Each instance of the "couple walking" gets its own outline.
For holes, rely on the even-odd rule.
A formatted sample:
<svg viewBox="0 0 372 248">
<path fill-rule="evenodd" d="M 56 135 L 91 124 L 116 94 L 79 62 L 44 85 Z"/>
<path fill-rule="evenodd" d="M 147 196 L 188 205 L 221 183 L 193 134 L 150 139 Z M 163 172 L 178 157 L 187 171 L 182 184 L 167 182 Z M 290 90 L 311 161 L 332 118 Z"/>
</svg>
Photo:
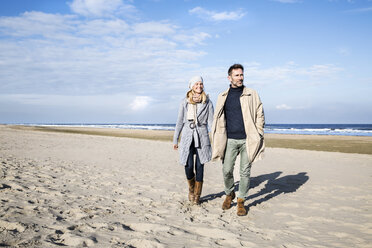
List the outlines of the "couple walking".
<svg viewBox="0 0 372 248">
<path fill-rule="evenodd" d="M 200 199 L 203 182 L 204 164 L 212 159 L 221 159 L 223 176 L 226 196 L 221 209 L 229 209 L 235 197 L 233 172 L 236 158 L 240 153 L 240 179 L 237 203 L 237 216 L 247 215 L 244 202 L 248 195 L 251 167 L 252 163 L 260 158 L 264 149 L 263 131 L 264 125 L 264 114 L 262 104 L 256 91 L 243 85 L 244 75 L 244 67 L 239 64 L 233 64 L 228 71 L 228 79 L 230 83 L 230 87 L 218 96 L 215 113 L 211 101 L 205 92 L 202 77 L 198 76 L 191 78 L 189 82 L 189 90 L 180 105 L 173 141 L 175 150 L 179 148 L 180 158 L 180 164 L 185 166 L 185 172 L 189 187 L 189 200 L 195 204 L 200 204 Z M 210 127 L 211 141 L 209 140 L 208 127 Z M 182 136 L 178 146 L 179 135 Z"/>
</svg>

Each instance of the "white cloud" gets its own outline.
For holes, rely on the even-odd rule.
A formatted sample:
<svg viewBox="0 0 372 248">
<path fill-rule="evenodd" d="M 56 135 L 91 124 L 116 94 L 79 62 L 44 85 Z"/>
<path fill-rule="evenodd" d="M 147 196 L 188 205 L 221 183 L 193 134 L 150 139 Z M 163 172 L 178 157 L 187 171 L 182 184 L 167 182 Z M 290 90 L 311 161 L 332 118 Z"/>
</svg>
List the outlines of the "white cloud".
<svg viewBox="0 0 372 248">
<path fill-rule="evenodd" d="M 72 32 L 75 30 L 76 18 L 71 15 L 49 14 L 41 12 L 31 11 L 33 12 L 26 12 L 16 17 L 0 17 L 0 32 L 10 36 L 17 37 L 22 37 L 35 35 L 39 35 L 44 37 L 48 37 L 52 38 L 55 34 L 63 32 Z"/>
<path fill-rule="evenodd" d="M 74 0 L 70 3 L 69 3 L 71 10 L 77 14 L 89 17 L 108 17 L 113 16 L 119 14 L 125 14 L 128 12 L 133 12 L 135 9 L 134 5 L 126 4 L 121 0 Z"/>
<path fill-rule="evenodd" d="M 215 21 L 235 21 L 240 19 L 245 16 L 245 13 L 240 9 L 235 11 L 225 12 L 227 11 L 221 12 L 219 12 L 207 10 L 201 7 L 196 7 L 188 11 L 190 14 L 194 14 L 200 17 L 201 18 L 210 20 Z"/>
<path fill-rule="evenodd" d="M 245 81 L 257 84 L 264 84 L 293 83 L 298 84 L 303 82 L 306 83 L 317 81 L 315 82 L 326 82 L 330 78 L 335 76 L 339 72 L 343 69 L 331 64 L 325 64 L 313 65 L 306 67 L 301 67 L 293 62 L 289 62 L 283 65 L 276 66 L 264 68 L 260 63 L 255 62 L 251 62 L 246 64 L 245 69 Z"/>
<path fill-rule="evenodd" d="M 353 9 L 345 11 L 343 12 L 348 13 L 363 13 L 370 12 L 372 11 L 372 7 L 368 7 L 364 8 L 361 8 Z"/>
<path fill-rule="evenodd" d="M 304 75 L 308 75 L 312 77 L 321 77 L 330 76 L 336 73 L 341 71 L 342 69 L 332 64 L 323 64 L 319 65 L 313 65 L 309 68 L 301 68 L 303 69 L 299 70 L 299 73 Z"/>
<path fill-rule="evenodd" d="M 146 108 L 149 104 L 151 100 L 151 97 L 145 96 L 136 96 L 132 103 L 131 102 L 130 106 L 133 111 L 140 111 L 146 109 Z"/>
<path fill-rule="evenodd" d="M 38 94 L 32 93 L 30 94 L 0 94 L 0 103 L 14 103 L 26 106 L 33 106 L 38 107 L 42 106 L 55 107 L 65 107 L 72 108 L 76 107 L 83 108 L 87 108 L 102 109 L 106 108 L 115 109 L 122 113 L 128 113 L 132 111 L 141 111 L 146 109 L 153 100 L 153 98 L 148 96 L 138 96 L 134 97 L 127 93 L 111 94 L 83 95 L 74 95 L 76 96 L 69 95 L 47 94 Z"/>
<path fill-rule="evenodd" d="M 277 105 L 275 108 L 279 110 L 290 110 L 294 108 L 285 104 L 279 104 L 281 105 Z"/>
<path fill-rule="evenodd" d="M 347 56 L 351 54 L 351 53 L 350 49 L 343 47 L 341 47 L 337 49 L 337 52 L 342 55 L 345 56 Z"/>
<path fill-rule="evenodd" d="M 299 0 L 271 0 L 274 1 L 282 3 L 297 3 L 302 1 Z"/>
<path fill-rule="evenodd" d="M 134 123 L 139 121 L 143 123 L 152 122 L 154 117 L 160 120 L 162 115 L 149 117 L 151 114 L 169 109 L 169 106 L 162 106 L 162 102 L 158 103 L 158 106 L 147 106 L 153 99 L 150 97 L 134 97 L 130 94 L 126 93 L 110 94 L 82 95 L 40 94 L 36 93 L 28 94 L 0 94 L 0 122 L 4 121 L 9 122 L 9 116 L 13 117 L 11 122 L 27 123 L 28 122 L 43 123 L 41 122 L 51 123 L 62 122 L 60 123 L 85 122 L 123 122 Z M 165 114 L 172 115 L 172 112 L 166 111 Z"/>
<path fill-rule="evenodd" d="M 71 95 L 49 94 L 43 94 L 32 93 L 28 94 L 0 94 L 0 100 L 4 102 L 11 102 L 19 104 L 31 106 L 61 106 L 59 107 L 67 106 L 71 107 L 78 106 L 90 106 L 95 108 L 99 107 L 110 106 L 110 107 L 115 106 L 121 108 L 124 106 L 130 105 L 130 100 L 131 96 L 125 93 L 104 95 L 105 94 L 89 95 Z"/>
<path fill-rule="evenodd" d="M 123 34 L 128 31 L 129 27 L 129 26 L 124 20 L 118 19 L 104 20 L 100 19 L 97 19 L 93 20 L 81 23 L 81 25 L 77 27 L 80 33 L 82 34 L 99 36 L 102 35 L 110 35 L 110 36 L 114 35 Z"/>
<path fill-rule="evenodd" d="M 150 22 L 138 23 L 134 24 L 132 28 L 134 33 L 148 35 L 168 35 L 174 33 L 177 27 L 168 23 L 158 22 L 152 22 L 154 21 Z"/>
<path fill-rule="evenodd" d="M 340 2 L 345 1 L 352 4 L 355 3 L 355 0 L 327 0 L 330 2 L 338 2 L 342 1 Z M 368 0 L 366 1 L 370 1 L 372 0 Z"/>
<path fill-rule="evenodd" d="M 198 45 L 203 45 L 205 40 L 212 37 L 211 36 L 211 35 L 207 33 L 203 32 L 198 32 L 200 33 L 186 34 L 178 34 L 174 36 L 174 39 L 183 43 L 188 47 L 192 47 Z"/>
<path fill-rule="evenodd" d="M 275 108 L 275 109 L 280 110 L 302 110 L 310 108 L 307 106 L 308 107 L 302 106 L 292 106 L 285 104 L 278 104 L 280 105 L 276 105 Z"/>
<path fill-rule="evenodd" d="M 179 35 L 189 34 L 194 31 L 182 30 L 170 23 L 162 21 L 156 22 L 127 22 L 116 17 L 109 19 L 86 19 L 71 15 L 49 14 L 38 12 L 28 12 L 16 17 L 0 17 L 0 62 L 2 66 L 1 75 L 0 93 L 40 93 L 82 95 L 126 92 L 137 95 L 147 91 L 161 91 L 164 86 L 170 90 L 177 86 L 176 82 L 181 82 L 184 76 L 196 67 L 192 64 L 206 53 L 194 47 L 209 36 L 205 33 L 199 33 L 200 40 L 196 39 L 191 41 L 194 45 L 191 50 L 188 45 Z M 131 87 L 134 82 L 137 86 Z"/>
</svg>

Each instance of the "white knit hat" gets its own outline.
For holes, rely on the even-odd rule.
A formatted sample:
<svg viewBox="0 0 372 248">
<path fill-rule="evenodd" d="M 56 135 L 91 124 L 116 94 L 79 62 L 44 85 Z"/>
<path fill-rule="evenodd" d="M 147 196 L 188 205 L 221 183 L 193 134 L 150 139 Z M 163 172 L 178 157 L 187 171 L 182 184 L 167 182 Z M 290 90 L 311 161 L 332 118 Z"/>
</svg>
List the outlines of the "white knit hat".
<svg viewBox="0 0 372 248">
<path fill-rule="evenodd" d="M 200 82 L 204 83 L 203 82 L 203 78 L 200 76 L 196 76 L 192 77 L 189 81 L 189 88 L 192 89 L 192 87 L 193 87 L 195 83 Z"/>
</svg>

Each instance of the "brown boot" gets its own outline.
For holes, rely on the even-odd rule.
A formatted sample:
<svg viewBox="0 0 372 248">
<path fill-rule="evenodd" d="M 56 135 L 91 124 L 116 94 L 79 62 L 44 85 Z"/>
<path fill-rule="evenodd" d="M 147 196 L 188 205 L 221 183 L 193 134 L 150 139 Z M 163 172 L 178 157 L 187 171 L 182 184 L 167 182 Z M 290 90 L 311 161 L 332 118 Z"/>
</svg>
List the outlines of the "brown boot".
<svg viewBox="0 0 372 248">
<path fill-rule="evenodd" d="M 247 214 L 247 212 L 244 206 L 244 199 L 240 198 L 238 198 L 237 201 L 237 215 L 239 216 L 243 216 Z"/>
<path fill-rule="evenodd" d="M 195 181 L 195 177 L 189 180 L 187 180 L 188 182 L 189 192 L 188 197 L 189 201 L 194 202 L 195 197 L 194 195 Z"/>
<path fill-rule="evenodd" d="M 223 203 L 222 208 L 224 210 L 230 209 L 231 207 L 232 200 L 235 198 L 235 192 L 233 191 L 228 195 L 226 195 L 226 197 Z"/>
<path fill-rule="evenodd" d="M 194 196 L 195 196 L 194 200 L 194 204 L 195 204 L 199 205 L 200 203 L 200 197 L 201 195 L 203 182 L 200 182 L 196 181 L 195 183 L 195 187 Z"/>
</svg>

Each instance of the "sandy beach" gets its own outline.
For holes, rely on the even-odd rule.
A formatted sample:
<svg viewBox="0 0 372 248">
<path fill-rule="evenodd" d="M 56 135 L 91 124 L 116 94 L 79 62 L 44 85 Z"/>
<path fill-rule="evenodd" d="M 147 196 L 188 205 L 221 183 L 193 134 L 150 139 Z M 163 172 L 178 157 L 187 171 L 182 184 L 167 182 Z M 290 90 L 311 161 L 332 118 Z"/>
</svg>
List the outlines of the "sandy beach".
<svg viewBox="0 0 372 248">
<path fill-rule="evenodd" d="M 178 152 L 173 150 L 170 138 L 173 132 L 161 131 L 133 131 L 80 129 L 68 130 L 48 130 L 44 128 L 20 127 L 0 125 L 0 246 L 23 247 L 241 247 L 371 247 L 372 243 L 372 137 L 333 137 L 268 135 L 265 159 L 253 164 L 250 195 L 245 205 L 249 215 L 241 217 L 236 215 L 236 201 L 231 209 L 225 211 L 220 208 L 224 198 L 221 162 L 210 162 L 205 165 L 204 186 L 200 206 L 191 205 L 187 199 L 187 184 L 182 166 L 178 165 Z M 239 179 L 237 167 L 235 171 L 237 185 Z"/>
</svg>

